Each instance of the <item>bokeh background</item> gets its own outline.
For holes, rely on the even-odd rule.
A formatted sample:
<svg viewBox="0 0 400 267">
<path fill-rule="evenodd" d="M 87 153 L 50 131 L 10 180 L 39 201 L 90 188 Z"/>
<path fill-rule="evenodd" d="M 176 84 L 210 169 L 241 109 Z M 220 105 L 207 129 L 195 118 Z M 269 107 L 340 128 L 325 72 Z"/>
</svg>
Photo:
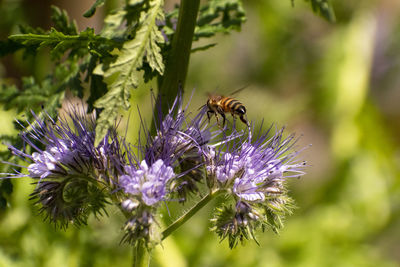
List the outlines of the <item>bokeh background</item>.
<svg viewBox="0 0 400 267">
<path fill-rule="evenodd" d="M 216 235 L 209 232 L 209 218 L 215 203 L 210 204 L 159 246 L 153 255 L 152 266 L 400 266 L 400 261 L 400 63 L 400 0 L 333 1 L 337 22 L 332 24 L 313 14 L 307 2 L 296 0 L 293 7 L 290 0 L 249 0 L 244 3 L 248 19 L 241 31 L 194 43 L 194 47 L 210 43 L 219 43 L 215 48 L 192 54 L 186 89 L 188 100 L 192 88 L 196 89 L 190 105 L 193 112 L 206 102 L 208 92 L 228 94 L 238 88 L 248 86 L 236 96 L 248 109 L 248 118 L 257 124 L 264 120 L 265 127 L 274 123 L 302 136 L 297 147 L 304 147 L 313 144 L 300 155 L 310 164 L 304 177 L 289 181 L 289 189 L 298 206 L 293 215 L 287 218 L 284 229 L 277 235 L 269 231 L 258 234 L 259 247 L 251 241 L 230 251 L 227 242 L 220 243 Z M 65 231 L 58 231 L 42 220 L 29 197 L 32 187 L 27 179 L 13 180 L 14 191 L 10 196 L 8 209 L 0 211 L 0 266 L 131 266 L 131 252 L 128 245 L 119 244 L 123 219 L 117 211 L 109 209 L 109 216 L 97 220 L 92 218 L 88 226 L 80 229 L 72 227 Z M 64 9 L 77 21 L 79 28 L 92 27 L 100 29 L 104 14 L 118 5 L 118 1 L 110 1 L 89 20 L 81 16 L 94 1 L 79 0 L 2 0 L 0 4 L 0 36 L 3 40 L 10 34 L 18 32 L 17 24 L 27 24 L 48 29 L 50 25 L 50 5 L 54 4 Z M 19 84 L 21 76 L 33 76 L 41 80 L 52 67 L 46 50 L 40 57 L 23 60 L 20 53 L 0 58 L 0 78 Z M 129 124 L 130 139 L 134 140 L 137 134 L 136 104 L 143 115 L 149 119 L 150 84 L 133 92 Z M 0 133 L 12 133 L 12 121 L 16 114 L 12 111 L 0 111 Z M 167 1 L 167 8 L 175 3 Z"/>
</svg>

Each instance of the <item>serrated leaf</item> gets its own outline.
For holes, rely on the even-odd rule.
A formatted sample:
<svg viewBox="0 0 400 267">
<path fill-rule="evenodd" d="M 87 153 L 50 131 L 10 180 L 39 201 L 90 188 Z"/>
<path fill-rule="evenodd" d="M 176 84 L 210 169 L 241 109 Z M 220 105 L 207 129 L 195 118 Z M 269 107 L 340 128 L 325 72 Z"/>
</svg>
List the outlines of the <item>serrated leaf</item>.
<svg viewBox="0 0 400 267">
<path fill-rule="evenodd" d="M 39 84 L 33 77 L 26 77 L 22 78 L 22 90 L 18 90 L 14 85 L 9 86 L 3 85 L 1 86 L 0 103 L 2 103 L 4 109 L 15 109 L 19 112 L 25 111 L 27 115 L 31 109 L 36 110 L 41 107 L 44 106 L 49 113 L 54 114 L 61 105 L 61 102 L 64 97 L 64 91 L 59 91 L 59 86 L 57 86 L 50 75 Z"/>
<path fill-rule="evenodd" d="M 55 6 L 51 6 L 52 15 L 51 16 L 51 20 L 52 20 L 54 24 L 54 28 L 63 33 L 69 35 L 76 35 L 78 34 L 76 22 L 74 20 L 72 21 L 71 22 L 65 10 L 61 10 L 57 7 Z"/>
<path fill-rule="evenodd" d="M 90 89 L 90 96 L 87 101 L 89 107 L 88 108 L 89 110 L 87 111 L 91 112 L 92 111 L 94 107 L 94 103 L 95 103 L 97 99 L 101 98 L 105 93 L 107 91 L 107 87 L 105 83 L 103 81 L 103 77 L 98 75 L 93 74 L 92 76 L 91 74 Z"/>
<path fill-rule="evenodd" d="M 119 10 L 109 15 L 105 18 L 104 23 L 105 25 L 100 34 L 102 36 L 111 39 L 122 39 L 125 32 L 125 29 L 121 29 L 121 25 L 122 25 L 124 20 L 127 13 L 125 10 Z"/>
<path fill-rule="evenodd" d="M 245 13 L 241 0 L 210 0 L 205 5 L 201 7 L 199 16 L 196 27 L 194 36 L 194 40 L 204 37 L 209 37 L 213 36 L 217 33 L 227 33 L 233 30 L 240 30 L 242 23 L 246 21 Z"/>
<path fill-rule="evenodd" d="M 47 31 L 39 27 L 35 28 L 32 27 L 28 25 L 18 25 L 19 30 L 21 34 L 26 34 L 30 33 L 35 34 L 47 34 Z"/>
<path fill-rule="evenodd" d="M 101 35 L 107 38 L 111 39 L 124 41 L 128 39 L 133 39 L 129 37 L 132 33 L 132 27 L 136 27 L 139 22 L 141 12 L 148 10 L 148 0 L 127 0 L 124 9 L 118 10 L 113 12 L 105 18 L 104 22 L 104 26 L 101 32 Z M 120 27 L 125 24 L 127 27 Z"/>
<path fill-rule="evenodd" d="M 143 63 L 143 59 L 145 56 L 152 69 L 156 70 L 162 75 L 164 67 L 160 49 L 158 44 L 164 41 L 161 34 L 158 29 L 156 21 L 163 18 L 163 0 L 153 0 L 149 2 L 149 8 L 146 13 L 142 11 L 138 24 L 134 40 L 126 41 L 120 51 L 116 53 L 117 58 L 115 62 L 111 63 L 103 73 L 104 79 L 109 88 L 108 93 L 94 103 L 94 107 L 103 109 L 97 122 L 96 133 L 96 145 L 105 136 L 109 128 L 113 125 L 118 113 L 119 108 L 129 109 L 130 89 L 138 87 L 139 73 L 137 69 L 141 67 Z M 95 71 L 96 74 L 102 74 L 98 71 Z"/>
<path fill-rule="evenodd" d="M 89 52 L 95 51 L 99 55 L 109 56 L 107 51 L 113 49 L 111 48 L 120 44 L 94 33 L 94 29 L 88 28 L 77 35 L 66 35 L 54 28 L 52 28 L 48 34 L 35 34 L 31 33 L 25 34 L 19 34 L 11 35 L 8 39 L 23 45 L 28 48 L 31 47 L 37 48 L 48 47 L 52 48 L 51 55 L 54 60 L 61 58 L 67 51 L 71 51 L 70 55 L 78 54 L 81 56 L 85 56 Z M 102 47 L 102 49 L 92 50 L 89 47 Z M 105 45 L 107 48 L 103 49 Z"/>
<path fill-rule="evenodd" d="M 83 16 L 88 18 L 94 15 L 96 11 L 97 8 L 102 6 L 103 4 L 104 6 L 105 0 L 96 0 L 96 2 L 91 6 L 89 10 L 86 11 L 83 15 Z"/>
<path fill-rule="evenodd" d="M 48 113 L 52 115 L 57 114 L 57 111 L 64 97 L 65 90 L 68 89 L 73 93 L 83 97 L 83 88 L 80 79 L 80 74 L 87 68 L 88 60 L 86 59 L 83 60 L 76 57 L 74 58 L 70 58 L 62 64 L 57 65 L 54 71 L 54 74 L 47 76 L 44 80 L 39 83 L 32 77 L 26 77 L 22 78 L 22 88 L 20 89 L 13 85 L 8 86 L 4 84 L 0 86 L 0 101 L 5 109 L 16 109 L 18 113 L 23 111 L 27 114 L 30 114 L 30 110 L 36 110 L 39 108 L 44 107 Z"/>
<path fill-rule="evenodd" d="M 145 48 L 147 61 L 152 69 L 157 71 L 160 75 L 162 75 L 164 71 L 164 66 L 163 59 L 161 53 L 161 49 L 158 44 L 164 43 L 164 39 L 155 22 L 151 28 L 150 33 L 150 39 Z M 156 13 L 155 21 L 164 19 L 164 14 L 162 8 L 161 8 L 157 10 L 157 15 Z"/>
</svg>

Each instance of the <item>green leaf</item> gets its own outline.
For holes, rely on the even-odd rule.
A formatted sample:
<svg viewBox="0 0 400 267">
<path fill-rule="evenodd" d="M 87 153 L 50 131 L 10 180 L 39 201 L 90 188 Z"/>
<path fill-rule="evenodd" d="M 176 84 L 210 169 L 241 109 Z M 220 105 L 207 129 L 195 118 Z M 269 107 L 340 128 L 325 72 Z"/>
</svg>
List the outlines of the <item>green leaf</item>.
<svg viewBox="0 0 400 267">
<path fill-rule="evenodd" d="M 307 0 L 305 1 L 309 1 L 314 12 L 319 14 L 327 20 L 331 22 L 335 22 L 336 20 L 335 13 L 332 5 L 330 1 L 331 0 Z"/>
<path fill-rule="evenodd" d="M 30 33 L 35 34 L 45 34 L 48 32 L 40 27 L 34 28 L 28 25 L 18 25 L 19 30 L 21 34 L 26 34 Z"/>
<path fill-rule="evenodd" d="M 197 41 L 201 38 L 208 38 L 213 36 L 218 33 L 228 33 L 233 30 L 240 31 L 242 25 L 246 20 L 245 13 L 241 0 L 209 0 L 201 7 L 194 35 L 193 40 Z M 179 8 L 178 6 L 166 15 L 165 25 L 161 26 L 163 31 L 169 40 L 172 40 L 172 36 L 175 32 L 176 22 L 178 18 Z M 205 50 L 214 46 L 212 45 L 207 45 L 198 49 L 193 49 L 192 52 Z"/>
<path fill-rule="evenodd" d="M 119 10 L 109 15 L 105 18 L 104 23 L 105 24 L 100 34 L 102 36 L 106 38 L 113 39 L 123 39 L 126 30 L 125 29 L 121 29 L 121 24 L 122 26 L 124 21 L 127 13 L 125 10 Z"/>
<path fill-rule="evenodd" d="M 115 11 L 106 17 L 104 21 L 104 26 L 101 32 L 101 36 L 111 39 L 124 41 L 129 39 L 130 40 L 132 39 L 131 35 L 134 35 L 134 31 L 138 25 L 140 18 L 141 13 L 147 11 L 149 7 L 148 0 L 127 0 L 127 4 L 123 9 Z M 125 24 L 125 27 L 120 27 Z"/>
<path fill-rule="evenodd" d="M 103 78 L 102 76 L 93 74 L 92 76 L 91 74 L 90 91 L 90 96 L 87 101 L 87 102 L 89 106 L 89 112 L 91 112 L 92 111 L 94 107 L 94 103 L 100 98 L 104 95 L 107 90 L 107 85 L 103 82 Z"/>
<path fill-rule="evenodd" d="M 233 30 L 240 31 L 242 23 L 246 21 L 245 13 L 241 0 L 209 0 L 200 10 L 200 14 L 197 22 L 197 26 L 195 30 L 194 40 L 197 40 L 203 37 L 209 37 L 213 36 L 217 33 L 228 33 Z"/>
<path fill-rule="evenodd" d="M 105 2 L 105 0 L 96 0 L 96 1 L 91 7 L 91 8 L 84 13 L 83 16 L 88 18 L 94 15 L 96 11 L 97 8 L 103 6 Z"/>
<path fill-rule="evenodd" d="M 36 110 L 41 107 L 45 107 L 49 114 L 57 114 L 57 109 L 61 106 L 61 102 L 64 97 L 64 91 L 58 90 L 59 86 L 55 85 L 52 77 L 48 75 L 39 85 L 33 77 L 24 77 L 22 80 L 22 91 L 13 85 L 9 86 L 3 85 L 1 87 L 0 101 L 3 105 L 4 109 L 16 109 L 18 113 L 25 111 L 27 115 L 31 109 Z"/>
<path fill-rule="evenodd" d="M 60 59 L 67 51 L 71 51 L 70 55 L 77 54 L 84 56 L 88 51 L 91 52 L 96 51 L 97 54 L 108 56 L 107 50 L 111 50 L 113 47 L 118 45 L 117 43 L 94 33 L 94 29 L 88 28 L 77 35 L 66 35 L 53 27 L 48 34 L 35 34 L 31 33 L 25 34 L 19 34 L 11 35 L 9 39 L 22 45 L 28 48 L 33 47 L 37 49 L 44 47 L 50 47 L 52 59 Z M 105 45 L 110 48 L 106 49 L 90 50 L 90 47 L 100 47 Z"/>
<path fill-rule="evenodd" d="M 103 76 L 99 75 L 93 74 L 94 69 L 97 65 L 98 61 L 98 57 L 96 56 L 91 56 L 89 61 L 88 61 L 86 69 L 87 71 L 87 75 L 85 79 L 85 82 L 90 82 L 90 95 L 88 99 L 87 98 L 88 108 L 88 112 L 92 112 L 94 108 L 94 104 L 96 100 L 102 97 L 107 91 L 107 86 L 103 81 Z"/>
<path fill-rule="evenodd" d="M 62 10 L 55 6 L 51 6 L 51 9 L 52 13 L 51 18 L 54 23 L 54 28 L 63 33 L 67 35 L 77 35 L 78 33 L 77 26 L 75 21 L 70 22 L 70 20 L 65 10 L 60 11 Z"/>
<path fill-rule="evenodd" d="M 2 84 L 0 88 L 0 101 L 5 109 L 16 109 L 17 113 L 24 112 L 29 115 L 31 110 L 37 110 L 41 107 L 45 108 L 48 113 L 52 115 L 57 114 L 58 109 L 61 105 L 61 103 L 64 98 L 64 92 L 68 89 L 73 93 L 83 98 L 83 89 L 80 78 L 82 72 L 83 72 L 87 69 L 88 59 L 83 60 L 77 57 L 70 58 L 65 62 L 56 66 L 53 74 L 47 76 L 44 80 L 39 83 L 32 77 L 26 77 L 22 78 L 22 88 L 18 89 L 15 85 L 10 85 Z"/>
<path fill-rule="evenodd" d="M 119 108 L 129 109 L 130 90 L 137 87 L 140 76 L 141 76 L 137 69 L 143 65 L 144 56 L 151 68 L 162 74 L 164 70 L 164 66 L 160 48 L 158 44 L 164 41 L 155 21 L 163 19 L 163 0 L 151 0 L 149 3 L 149 8 L 147 12 L 142 12 L 138 24 L 134 40 L 126 41 L 120 51 L 115 53 L 117 57 L 116 61 L 107 66 L 101 65 L 95 70 L 95 74 L 103 75 L 109 89 L 106 95 L 95 102 L 94 107 L 103 109 L 97 122 L 96 133 L 96 144 L 105 136 L 108 130 L 113 124 L 118 114 Z"/>
</svg>

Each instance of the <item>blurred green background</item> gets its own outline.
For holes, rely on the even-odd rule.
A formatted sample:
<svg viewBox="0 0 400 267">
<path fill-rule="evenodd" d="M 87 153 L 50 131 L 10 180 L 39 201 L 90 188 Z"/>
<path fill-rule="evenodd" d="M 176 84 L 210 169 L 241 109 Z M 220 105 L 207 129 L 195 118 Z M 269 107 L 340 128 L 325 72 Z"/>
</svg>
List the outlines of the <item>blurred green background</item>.
<svg viewBox="0 0 400 267">
<path fill-rule="evenodd" d="M 209 222 L 204 218 L 209 218 L 214 205 L 209 205 L 165 241 L 154 253 L 150 266 L 400 266 L 400 142 L 400 1 L 387 0 L 375 1 L 333 1 L 337 21 L 334 25 L 313 14 L 307 2 L 296 0 L 293 8 L 290 0 L 249 0 L 244 3 L 248 19 L 241 32 L 195 43 L 193 47 L 216 42 L 217 46 L 204 52 L 196 52 L 191 56 L 186 98 L 189 99 L 191 88 L 196 88 L 191 104 L 193 113 L 207 101 L 206 92 L 228 93 L 243 86 L 249 86 L 236 97 L 248 108 L 248 119 L 260 124 L 263 118 L 266 127 L 272 123 L 287 127 L 288 131 L 303 135 L 298 146 L 313 145 L 300 155 L 309 162 L 305 177 L 289 181 L 289 189 L 298 206 L 293 215 L 287 218 L 284 228 L 279 235 L 269 232 L 258 234 L 259 247 L 253 241 L 229 251 L 227 242 L 220 243 L 216 235 L 209 232 Z M 71 227 L 65 231 L 57 231 L 40 217 L 29 196 L 32 189 L 28 179 L 13 180 L 14 191 L 9 200 L 11 205 L 0 213 L 0 266 L 131 266 L 131 252 L 129 246 L 119 244 L 123 219 L 117 211 L 109 209 L 109 216 L 98 221 L 92 218 L 88 226 L 81 229 Z M 9 34 L 17 32 L 17 24 L 27 24 L 49 28 L 51 3 L 67 10 L 70 16 L 76 19 L 81 30 L 88 26 L 100 29 L 105 9 L 113 9 L 119 1 L 110 1 L 89 20 L 81 16 L 93 2 L 85 0 L 56 1 L 4 0 L 0 3 L 0 37 L 4 40 Z M 0 77 L 18 83 L 21 76 L 32 75 L 40 79 L 52 68 L 45 50 L 43 56 L 24 60 L 20 53 L 1 58 Z M 129 123 L 130 139 L 135 140 L 137 128 L 136 104 L 143 114 L 149 114 L 149 85 L 133 92 L 132 102 L 133 106 Z M 1 133 L 10 133 L 15 113 L 0 111 Z M 166 6 L 171 7 L 174 2 L 168 1 Z"/>
</svg>

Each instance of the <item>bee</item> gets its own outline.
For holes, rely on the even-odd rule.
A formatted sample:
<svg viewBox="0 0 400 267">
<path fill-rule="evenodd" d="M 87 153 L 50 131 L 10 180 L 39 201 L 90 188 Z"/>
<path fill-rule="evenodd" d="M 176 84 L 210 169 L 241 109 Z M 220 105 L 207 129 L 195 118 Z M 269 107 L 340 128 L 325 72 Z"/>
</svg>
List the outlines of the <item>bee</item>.
<svg viewBox="0 0 400 267">
<path fill-rule="evenodd" d="M 208 108 L 207 116 L 210 121 L 211 114 L 215 114 L 218 126 L 219 124 L 218 114 L 222 115 L 223 121 L 222 125 L 224 128 L 226 118 L 225 113 L 231 112 L 230 113 L 235 120 L 235 116 L 238 115 L 241 121 L 249 127 L 249 125 L 246 116 L 246 108 L 242 103 L 235 99 L 231 97 L 227 97 L 220 95 L 214 95 L 210 94 L 206 104 Z M 236 93 L 245 88 L 241 88 L 233 93 Z"/>
</svg>

